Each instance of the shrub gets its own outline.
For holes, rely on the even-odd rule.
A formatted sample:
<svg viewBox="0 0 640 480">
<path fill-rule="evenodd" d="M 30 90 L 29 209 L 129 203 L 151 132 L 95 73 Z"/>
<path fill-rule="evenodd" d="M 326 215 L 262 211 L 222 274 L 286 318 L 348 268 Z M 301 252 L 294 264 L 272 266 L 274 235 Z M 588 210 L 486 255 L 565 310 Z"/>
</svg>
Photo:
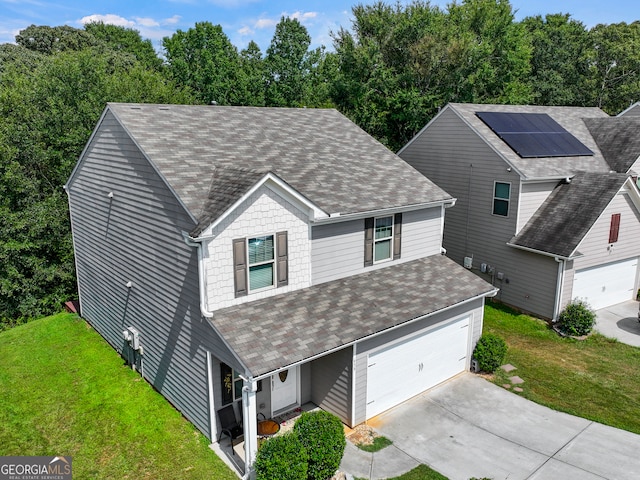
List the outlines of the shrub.
<svg viewBox="0 0 640 480">
<path fill-rule="evenodd" d="M 330 412 L 320 411 L 304 412 L 294 425 L 294 430 L 298 435 L 300 441 L 305 447 L 309 455 L 308 478 L 312 480 L 324 480 L 333 476 L 338 469 L 341 462 L 346 444 L 344 429 L 341 421 Z"/>
<path fill-rule="evenodd" d="M 507 346 L 504 340 L 500 336 L 488 333 L 482 335 L 477 344 L 474 350 L 473 357 L 477 360 L 481 370 L 487 372 L 493 372 L 503 363 L 507 350 Z"/>
<path fill-rule="evenodd" d="M 558 328 L 564 333 L 569 335 L 578 336 L 587 335 L 592 329 L 596 319 L 596 315 L 587 302 L 581 299 L 574 299 L 573 303 L 568 304 L 561 313 L 558 319 Z"/>
<path fill-rule="evenodd" d="M 264 442 L 258 451 L 254 465 L 257 480 L 270 480 L 274 479 L 293 480 L 307 480 L 308 474 L 308 455 L 306 450 L 295 433 L 291 432 L 279 436 L 273 437 Z"/>
</svg>

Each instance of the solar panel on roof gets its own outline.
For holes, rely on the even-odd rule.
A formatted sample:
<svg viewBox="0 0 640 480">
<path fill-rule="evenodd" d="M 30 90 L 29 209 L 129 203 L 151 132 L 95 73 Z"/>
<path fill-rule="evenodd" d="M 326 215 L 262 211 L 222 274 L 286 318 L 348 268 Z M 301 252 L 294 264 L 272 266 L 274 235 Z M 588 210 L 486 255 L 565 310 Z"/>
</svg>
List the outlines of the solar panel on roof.
<svg viewBox="0 0 640 480">
<path fill-rule="evenodd" d="M 477 116 L 512 149 L 522 158 L 573 156 L 593 155 L 592 151 L 547 114 L 543 113 L 487 112 L 476 112 Z"/>
</svg>

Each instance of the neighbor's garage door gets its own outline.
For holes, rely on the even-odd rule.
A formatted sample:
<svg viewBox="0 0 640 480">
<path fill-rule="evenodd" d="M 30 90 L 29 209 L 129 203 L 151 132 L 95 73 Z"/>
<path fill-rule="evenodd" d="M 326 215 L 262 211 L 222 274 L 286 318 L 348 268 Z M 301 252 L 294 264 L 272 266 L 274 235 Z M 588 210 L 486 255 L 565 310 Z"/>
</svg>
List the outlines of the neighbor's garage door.
<svg viewBox="0 0 640 480">
<path fill-rule="evenodd" d="M 366 418 L 370 418 L 430 388 L 465 370 L 468 350 L 470 317 L 465 317 L 403 341 L 369 355 L 367 377 L 367 403 Z"/>
<path fill-rule="evenodd" d="M 634 288 L 637 271 L 638 259 L 634 258 L 604 265 L 576 271 L 574 275 L 573 298 L 585 298 L 593 309 L 598 309 L 626 301 L 634 298 Z"/>
</svg>

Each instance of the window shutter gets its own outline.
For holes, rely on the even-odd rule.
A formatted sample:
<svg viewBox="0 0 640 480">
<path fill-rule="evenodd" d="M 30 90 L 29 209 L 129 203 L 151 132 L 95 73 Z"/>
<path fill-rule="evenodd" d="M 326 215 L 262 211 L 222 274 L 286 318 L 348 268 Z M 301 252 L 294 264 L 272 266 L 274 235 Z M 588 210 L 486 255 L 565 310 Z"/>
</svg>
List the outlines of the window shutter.
<svg viewBox="0 0 640 480">
<path fill-rule="evenodd" d="M 401 255 L 401 242 L 402 220 L 402 213 L 396 213 L 394 217 L 394 231 L 393 254 L 393 259 L 399 259 Z"/>
<path fill-rule="evenodd" d="M 233 251 L 234 273 L 234 281 L 235 297 L 245 296 L 248 292 L 247 287 L 246 241 L 243 237 L 242 239 L 233 239 Z"/>
<path fill-rule="evenodd" d="M 288 285 L 288 236 L 286 231 L 276 233 L 276 245 L 277 267 L 277 287 L 285 286 Z"/>
<path fill-rule="evenodd" d="M 621 213 L 611 215 L 611 220 L 609 238 L 609 244 L 616 243 L 618 240 L 620 223 L 621 217 Z"/>
<path fill-rule="evenodd" d="M 374 217 L 365 218 L 364 225 L 365 232 L 364 247 L 364 265 L 365 267 L 373 265 L 373 249 L 374 227 Z"/>
</svg>

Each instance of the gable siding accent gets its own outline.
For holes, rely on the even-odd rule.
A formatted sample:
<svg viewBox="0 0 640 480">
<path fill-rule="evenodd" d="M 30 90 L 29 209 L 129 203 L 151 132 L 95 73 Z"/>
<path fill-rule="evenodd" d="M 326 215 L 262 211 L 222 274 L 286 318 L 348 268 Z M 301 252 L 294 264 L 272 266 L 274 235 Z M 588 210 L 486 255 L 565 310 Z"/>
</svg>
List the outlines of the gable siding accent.
<svg viewBox="0 0 640 480">
<path fill-rule="evenodd" d="M 524 227 L 538 209 L 552 192 L 558 182 L 556 181 L 552 181 L 550 182 L 522 183 L 520 193 L 519 210 L 518 215 L 517 234 Z"/>
<path fill-rule="evenodd" d="M 391 331 L 383 335 L 359 342 L 356 346 L 354 363 L 355 367 L 354 376 L 354 426 L 366 421 L 367 366 L 368 360 L 368 354 L 383 346 L 400 341 L 400 340 L 428 330 L 441 323 L 459 317 L 470 315 L 471 328 L 472 336 L 467 354 L 467 368 L 469 368 L 471 356 L 482 331 L 484 299 L 478 299 L 467 304 L 457 306 L 449 310 L 434 315 L 425 319 Z"/>
<path fill-rule="evenodd" d="M 364 250 L 368 248 L 365 242 L 365 233 L 362 220 L 353 220 L 323 225 L 312 225 L 312 283 L 316 284 L 338 279 L 395 264 L 433 255 L 440 253 L 441 243 L 441 222 L 442 208 L 438 207 L 405 212 L 402 213 L 402 254 L 400 259 L 390 262 L 385 262 L 365 267 L 363 260 L 364 256 Z"/>
<path fill-rule="evenodd" d="M 351 426 L 352 371 L 353 347 L 349 347 L 318 359 L 311 362 L 311 401 L 323 409 L 336 415 L 344 423 Z"/>
<path fill-rule="evenodd" d="M 129 348 L 122 338 L 122 331 L 129 326 L 139 329 L 144 350 L 144 377 L 206 435 L 211 438 L 209 416 L 206 351 L 213 351 L 230 364 L 236 361 L 233 355 L 208 323 L 202 321 L 199 308 L 197 251 L 184 243 L 181 232 L 193 229 L 193 222 L 182 206 L 111 114 L 107 112 L 84 156 L 69 188 L 69 200 L 76 257 L 78 284 L 81 301 L 81 314 L 107 341 L 114 349 L 126 357 Z M 125 287 L 130 280 L 133 287 Z"/>
<path fill-rule="evenodd" d="M 520 209 L 520 176 L 514 171 L 508 172 L 509 165 L 490 147 L 451 109 L 447 109 L 399 154 L 402 158 L 458 200 L 453 207 L 446 209 L 443 245 L 447 252 L 447 256 L 463 266 L 465 256 L 473 258 L 473 272 L 501 289 L 497 298 L 503 302 L 548 318 L 552 318 L 557 274 L 557 263 L 551 258 L 517 250 L 506 245 L 518 228 L 518 213 Z M 507 218 L 491 214 L 495 181 L 511 183 L 511 199 Z M 491 275 L 479 273 L 482 262 L 494 268 L 495 273 L 504 273 L 503 282 Z"/>
<path fill-rule="evenodd" d="M 309 263 L 311 244 L 310 240 L 307 214 L 299 209 L 266 186 L 262 186 L 251 195 L 227 217 L 212 230 L 212 238 L 203 242 L 206 253 L 205 257 L 207 308 L 211 311 L 242 303 L 283 293 L 310 286 L 310 278 Z M 286 284 L 278 287 L 265 289 L 239 297 L 235 297 L 234 280 L 233 240 L 240 238 L 250 238 L 263 235 L 276 235 L 286 231 L 286 257 L 278 258 L 276 269 L 284 266 L 286 273 Z M 280 243 L 285 238 L 281 236 Z"/>
<path fill-rule="evenodd" d="M 233 251 L 234 273 L 234 280 L 235 296 L 238 297 L 247 295 L 248 291 L 247 284 L 248 284 L 247 277 L 247 264 L 246 260 L 247 256 L 246 251 L 246 239 L 244 238 L 233 240 Z"/>
<path fill-rule="evenodd" d="M 640 239 L 640 215 L 628 195 L 624 193 L 619 193 L 601 215 L 583 241 L 579 245 L 577 250 L 585 256 L 576 259 L 566 268 L 564 282 L 563 307 L 573 299 L 572 283 L 575 271 L 623 260 L 639 256 L 638 239 Z M 620 213 L 619 237 L 613 248 L 609 248 L 609 232 L 611 224 L 611 215 Z M 640 280 L 636 279 L 636 289 L 640 288 Z"/>
</svg>

